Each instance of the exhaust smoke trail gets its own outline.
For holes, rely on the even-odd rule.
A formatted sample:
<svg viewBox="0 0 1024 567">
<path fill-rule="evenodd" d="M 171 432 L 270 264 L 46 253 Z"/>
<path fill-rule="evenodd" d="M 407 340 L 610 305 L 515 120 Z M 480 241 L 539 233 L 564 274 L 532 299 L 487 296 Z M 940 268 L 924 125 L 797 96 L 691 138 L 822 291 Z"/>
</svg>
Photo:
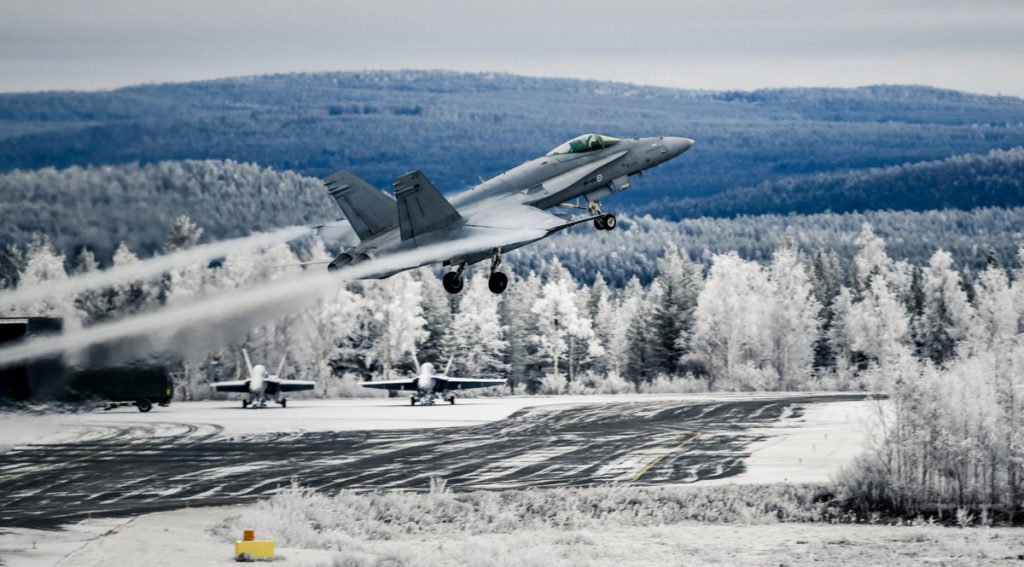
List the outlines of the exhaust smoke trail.
<svg viewBox="0 0 1024 567">
<path fill-rule="evenodd" d="M 176 305 L 51 337 L 41 337 L 0 350 L 0 367 L 84 348 L 90 345 L 130 337 L 158 334 L 165 337 L 198 323 L 213 323 L 213 327 L 205 327 L 200 334 L 208 334 L 217 329 L 216 324 L 238 325 L 237 315 L 262 310 L 278 313 L 284 302 L 289 309 L 343 282 L 399 271 L 412 265 L 423 265 L 490 248 L 496 248 L 513 241 L 525 242 L 539 239 L 547 234 L 544 230 L 510 230 L 502 234 L 467 238 L 380 257 L 336 271 L 314 274 L 302 273 L 292 277 L 270 281 L 255 287 L 230 290 L 189 303 Z M 256 325 L 255 321 L 247 320 L 249 327 Z"/>
<path fill-rule="evenodd" d="M 240 250 L 268 245 L 301 237 L 312 231 L 308 226 L 292 226 L 265 233 L 257 233 L 244 237 L 225 240 L 198 246 L 169 254 L 141 260 L 125 265 L 112 267 L 106 270 L 89 272 L 62 280 L 51 280 L 26 289 L 19 289 L 0 292 L 0 306 L 22 306 L 51 297 L 70 296 L 90 289 L 106 287 L 154 277 L 174 268 L 191 264 L 204 263 Z"/>
</svg>

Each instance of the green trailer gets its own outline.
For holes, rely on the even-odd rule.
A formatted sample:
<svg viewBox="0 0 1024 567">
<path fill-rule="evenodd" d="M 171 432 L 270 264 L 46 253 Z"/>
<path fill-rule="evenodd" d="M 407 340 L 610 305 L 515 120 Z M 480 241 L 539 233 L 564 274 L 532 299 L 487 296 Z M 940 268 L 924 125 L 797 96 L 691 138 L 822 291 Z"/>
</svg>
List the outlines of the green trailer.
<svg viewBox="0 0 1024 567">
<path fill-rule="evenodd" d="M 69 394 L 73 399 L 106 401 L 105 410 L 121 406 L 134 405 L 142 412 L 149 412 L 153 405 L 168 406 L 173 395 L 171 378 L 165 367 L 157 365 L 136 365 L 132 366 L 118 366 L 72 371 L 69 385 Z"/>
</svg>

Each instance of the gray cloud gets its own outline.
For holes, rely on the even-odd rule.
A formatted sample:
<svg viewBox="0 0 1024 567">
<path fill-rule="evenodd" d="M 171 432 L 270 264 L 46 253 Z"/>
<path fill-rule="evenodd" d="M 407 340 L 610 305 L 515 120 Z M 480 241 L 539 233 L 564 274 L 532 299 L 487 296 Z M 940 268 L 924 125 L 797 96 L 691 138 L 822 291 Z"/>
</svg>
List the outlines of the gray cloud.
<svg viewBox="0 0 1024 567">
<path fill-rule="evenodd" d="M 694 88 L 748 88 L 795 85 L 853 85 L 877 83 L 921 83 L 973 91 L 1024 95 L 1024 74 L 1017 72 L 1024 50 L 1024 4 L 1013 1 L 956 2 L 947 0 L 836 3 L 811 0 L 755 1 L 662 1 L 658 0 L 563 2 L 524 0 L 513 2 L 478 2 L 443 0 L 426 3 L 381 0 L 373 2 L 231 0 L 218 2 L 185 1 L 153 3 L 105 0 L 75 2 L 7 0 L 0 9 L 0 91 L 58 88 L 105 88 L 141 82 L 175 81 L 272 72 L 388 68 L 438 68 L 505 71 L 531 75 L 586 77 Z"/>
</svg>

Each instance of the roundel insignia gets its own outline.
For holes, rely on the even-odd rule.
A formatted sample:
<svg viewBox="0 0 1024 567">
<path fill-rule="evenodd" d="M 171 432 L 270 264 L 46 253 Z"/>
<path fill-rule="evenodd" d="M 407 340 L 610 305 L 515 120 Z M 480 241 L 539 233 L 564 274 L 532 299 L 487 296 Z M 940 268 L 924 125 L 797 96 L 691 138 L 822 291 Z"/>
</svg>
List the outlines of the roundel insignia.
<svg viewBox="0 0 1024 567">
<path fill-rule="evenodd" d="M 596 181 L 599 182 L 600 182 L 603 180 L 603 176 L 602 174 L 598 174 L 596 177 Z"/>
</svg>

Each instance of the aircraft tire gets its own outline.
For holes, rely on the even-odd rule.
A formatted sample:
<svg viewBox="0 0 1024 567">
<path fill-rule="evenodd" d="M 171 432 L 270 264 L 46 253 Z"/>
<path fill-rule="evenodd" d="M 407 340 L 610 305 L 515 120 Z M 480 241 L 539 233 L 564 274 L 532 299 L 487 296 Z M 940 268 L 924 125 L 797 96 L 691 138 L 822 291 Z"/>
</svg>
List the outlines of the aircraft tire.
<svg viewBox="0 0 1024 567">
<path fill-rule="evenodd" d="M 597 230 L 606 230 L 606 228 L 604 220 L 605 217 L 598 217 L 594 219 L 594 225 Z"/>
<path fill-rule="evenodd" d="M 455 398 L 454 396 L 450 396 L 448 400 L 452 406 L 453 405 L 455 404 Z"/>
<path fill-rule="evenodd" d="M 245 399 L 242 400 L 242 405 L 243 409 L 247 408 L 249 404 L 249 400 Z"/>
<path fill-rule="evenodd" d="M 608 214 L 603 217 L 603 224 L 605 230 L 612 230 L 616 227 L 617 223 L 616 217 L 612 214 Z"/>
<path fill-rule="evenodd" d="M 411 397 L 410 400 L 410 405 L 413 406 L 416 404 L 416 399 L 415 397 Z"/>
<path fill-rule="evenodd" d="M 447 272 L 442 279 L 443 287 L 448 293 L 455 294 L 459 293 L 463 288 L 464 283 L 463 279 L 458 276 L 456 272 Z"/>
<path fill-rule="evenodd" d="M 494 272 L 489 276 L 488 285 L 491 292 L 496 294 L 500 294 L 506 289 L 508 282 L 508 276 L 501 272 Z"/>
<path fill-rule="evenodd" d="M 136 405 L 139 411 L 143 413 L 149 412 L 152 408 L 152 404 L 147 398 L 143 398 L 136 401 Z"/>
<path fill-rule="evenodd" d="M 286 407 L 287 403 L 287 401 L 286 399 L 282 399 L 280 403 L 280 404 L 282 408 Z"/>
</svg>

